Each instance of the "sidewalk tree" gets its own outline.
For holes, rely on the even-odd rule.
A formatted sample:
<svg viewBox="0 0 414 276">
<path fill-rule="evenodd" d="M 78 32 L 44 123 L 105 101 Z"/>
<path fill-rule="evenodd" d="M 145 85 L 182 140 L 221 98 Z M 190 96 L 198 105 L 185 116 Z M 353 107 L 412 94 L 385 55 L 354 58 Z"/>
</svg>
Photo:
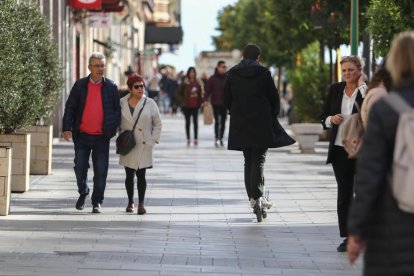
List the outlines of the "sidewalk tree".
<svg viewBox="0 0 414 276">
<path fill-rule="evenodd" d="M 293 100 L 293 106 L 295 114 L 299 117 L 299 121 L 302 122 L 312 123 L 319 122 L 319 115 L 323 107 L 323 105 L 328 89 L 328 69 L 326 64 L 320 64 L 321 60 L 319 54 L 320 47 L 319 42 L 314 42 L 308 46 L 308 47 L 301 51 L 301 61 L 293 70 L 288 71 L 288 81 L 292 84 Z"/>
<path fill-rule="evenodd" d="M 385 57 L 388 52 L 391 42 L 396 34 L 400 32 L 414 29 L 414 2 L 411 0 L 401 0 L 397 1 L 393 0 L 371 0 L 367 15 L 368 21 L 368 28 L 374 41 L 374 50 L 377 55 Z"/>
<path fill-rule="evenodd" d="M 24 3 L 17 4 L 12 0 L 2 0 L 0 4 L 0 133 L 11 133 L 18 129 L 35 123 L 40 117 L 50 115 L 59 93 L 59 89 L 62 84 L 62 78 L 55 46 L 51 37 L 49 26 L 36 6 Z"/>
<path fill-rule="evenodd" d="M 223 10 L 219 11 L 217 18 L 219 27 L 218 28 L 221 33 L 217 36 L 213 36 L 213 42 L 218 50 L 224 50 L 240 49 L 248 43 L 257 43 L 260 47 L 265 38 L 263 36 L 264 30 L 261 18 L 261 11 L 264 3 L 263 0 L 258 1 L 250 0 L 242 0 L 233 5 L 226 6 Z"/>
</svg>

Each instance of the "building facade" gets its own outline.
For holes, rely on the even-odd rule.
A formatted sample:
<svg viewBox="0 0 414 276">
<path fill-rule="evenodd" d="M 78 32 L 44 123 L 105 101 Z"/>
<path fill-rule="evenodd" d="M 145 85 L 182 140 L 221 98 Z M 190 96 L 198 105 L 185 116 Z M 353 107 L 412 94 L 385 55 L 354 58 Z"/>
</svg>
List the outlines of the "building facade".
<svg viewBox="0 0 414 276">
<path fill-rule="evenodd" d="M 218 61 L 222 60 L 225 61 L 228 68 L 229 69 L 239 63 L 241 59 L 241 52 L 238 50 L 231 51 L 202 51 L 196 59 L 196 70 L 200 76 L 204 74 L 210 76 L 214 74 L 214 71 Z"/>
<path fill-rule="evenodd" d="M 182 33 L 180 23 L 180 0 L 174 0 L 87 0 L 16 0 L 20 2 L 28 2 L 39 6 L 40 10 L 50 23 L 52 35 L 57 45 L 62 67 L 62 73 L 65 79 L 65 84 L 62 90 L 61 97 L 55 108 L 54 116 L 50 119 L 54 126 L 54 137 L 60 137 L 61 131 L 61 121 L 66 100 L 75 81 L 80 78 L 88 75 L 88 58 L 91 53 L 97 51 L 104 53 L 107 59 L 105 75 L 116 82 L 120 88 L 125 87 L 128 73 L 137 72 L 145 76 L 151 74 L 158 65 L 158 56 L 162 54 L 161 49 L 170 43 L 176 45 L 180 44 L 182 40 Z M 165 42 L 158 34 L 159 30 L 166 32 L 161 27 L 169 28 L 173 27 L 181 31 L 173 40 Z M 172 33 L 169 29 L 166 34 Z"/>
</svg>

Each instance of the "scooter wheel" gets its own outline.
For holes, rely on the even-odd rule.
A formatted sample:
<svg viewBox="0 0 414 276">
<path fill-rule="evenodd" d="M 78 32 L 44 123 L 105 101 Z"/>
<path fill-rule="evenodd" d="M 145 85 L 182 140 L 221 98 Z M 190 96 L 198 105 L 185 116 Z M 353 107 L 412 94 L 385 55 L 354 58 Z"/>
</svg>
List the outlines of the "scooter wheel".
<svg viewBox="0 0 414 276">
<path fill-rule="evenodd" d="M 255 207 L 255 210 L 254 211 L 256 215 L 257 219 L 258 222 L 262 222 L 262 213 L 260 209 L 260 208 Z"/>
</svg>

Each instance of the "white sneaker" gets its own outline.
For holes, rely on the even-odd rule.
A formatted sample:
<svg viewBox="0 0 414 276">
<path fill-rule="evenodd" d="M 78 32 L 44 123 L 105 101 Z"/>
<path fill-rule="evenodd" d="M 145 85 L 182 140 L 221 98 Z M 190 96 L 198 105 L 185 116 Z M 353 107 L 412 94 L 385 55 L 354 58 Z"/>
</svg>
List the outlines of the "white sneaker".
<svg viewBox="0 0 414 276">
<path fill-rule="evenodd" d="M 273 205 L 273 203 L 269 201 L 264 197 L 262 197 L 260 198 L 262 206 L 265 208 L 270 209 Z"/>
<path fill-rule="evenodd" d="M 217 140 L 215 142 L 215 146 L 217 149 L 220 145 L 220 142 L 221 141 Z"/>
<path fill-rule="evenodd" d="M 249 204 L 250 208 L 254 208 L 256 201 L 256 199 L 255 201 L 252 197 L 249 201 Z"/>
</svg>

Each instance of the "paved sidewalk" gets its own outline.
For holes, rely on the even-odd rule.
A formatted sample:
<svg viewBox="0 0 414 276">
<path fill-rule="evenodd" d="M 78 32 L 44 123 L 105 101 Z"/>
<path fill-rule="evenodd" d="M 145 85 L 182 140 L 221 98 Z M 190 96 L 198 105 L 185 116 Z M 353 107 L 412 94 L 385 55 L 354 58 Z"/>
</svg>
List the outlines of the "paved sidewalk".
<svg viewBox="0 0 414 276">
<path fill-rule="evenodd" d="M 74 206 L 78 196 L 73 169 L 73 143 L 55 142 L 53 156 L 53 176 L 31 176 L 31 191 L 21 194 L 12 194 L 11 212 L 9 216 L 0 218 L 0 275 L 199 275 L 361 275 L 362 265 L 360 259 L 356 266 L 349 265 L 345 254 L 336 252 L 336 246 L 340 243 L 336 214 L 336 186 L 331 167 L 325 165 L 327 143 L 318 144 L 317 154 L 299 154 L 295 145 L 281 149 L 269 151 L 265 169 L 266 185 L 276 206 L 268 212 L 268 217 L 261 223 L 257 223 L 254 215 L 249 208 L 244 189 L 242 153 L 213 147 L 213 127 L 200 124 L 200 146 L 186 147 L 183 118 L 163 117 L 163 129 L 161 143 L 155 147 L 155 168 L 147 171 L 146 216 L 125 213 L 127 199 L 124 184 L 124 169 L 118 165 L 118 159 L 112 144 L 109 175 L 102 214 L 91 214 L 90 198 L 84 211 L 77 211 Z"/>
</svg>

